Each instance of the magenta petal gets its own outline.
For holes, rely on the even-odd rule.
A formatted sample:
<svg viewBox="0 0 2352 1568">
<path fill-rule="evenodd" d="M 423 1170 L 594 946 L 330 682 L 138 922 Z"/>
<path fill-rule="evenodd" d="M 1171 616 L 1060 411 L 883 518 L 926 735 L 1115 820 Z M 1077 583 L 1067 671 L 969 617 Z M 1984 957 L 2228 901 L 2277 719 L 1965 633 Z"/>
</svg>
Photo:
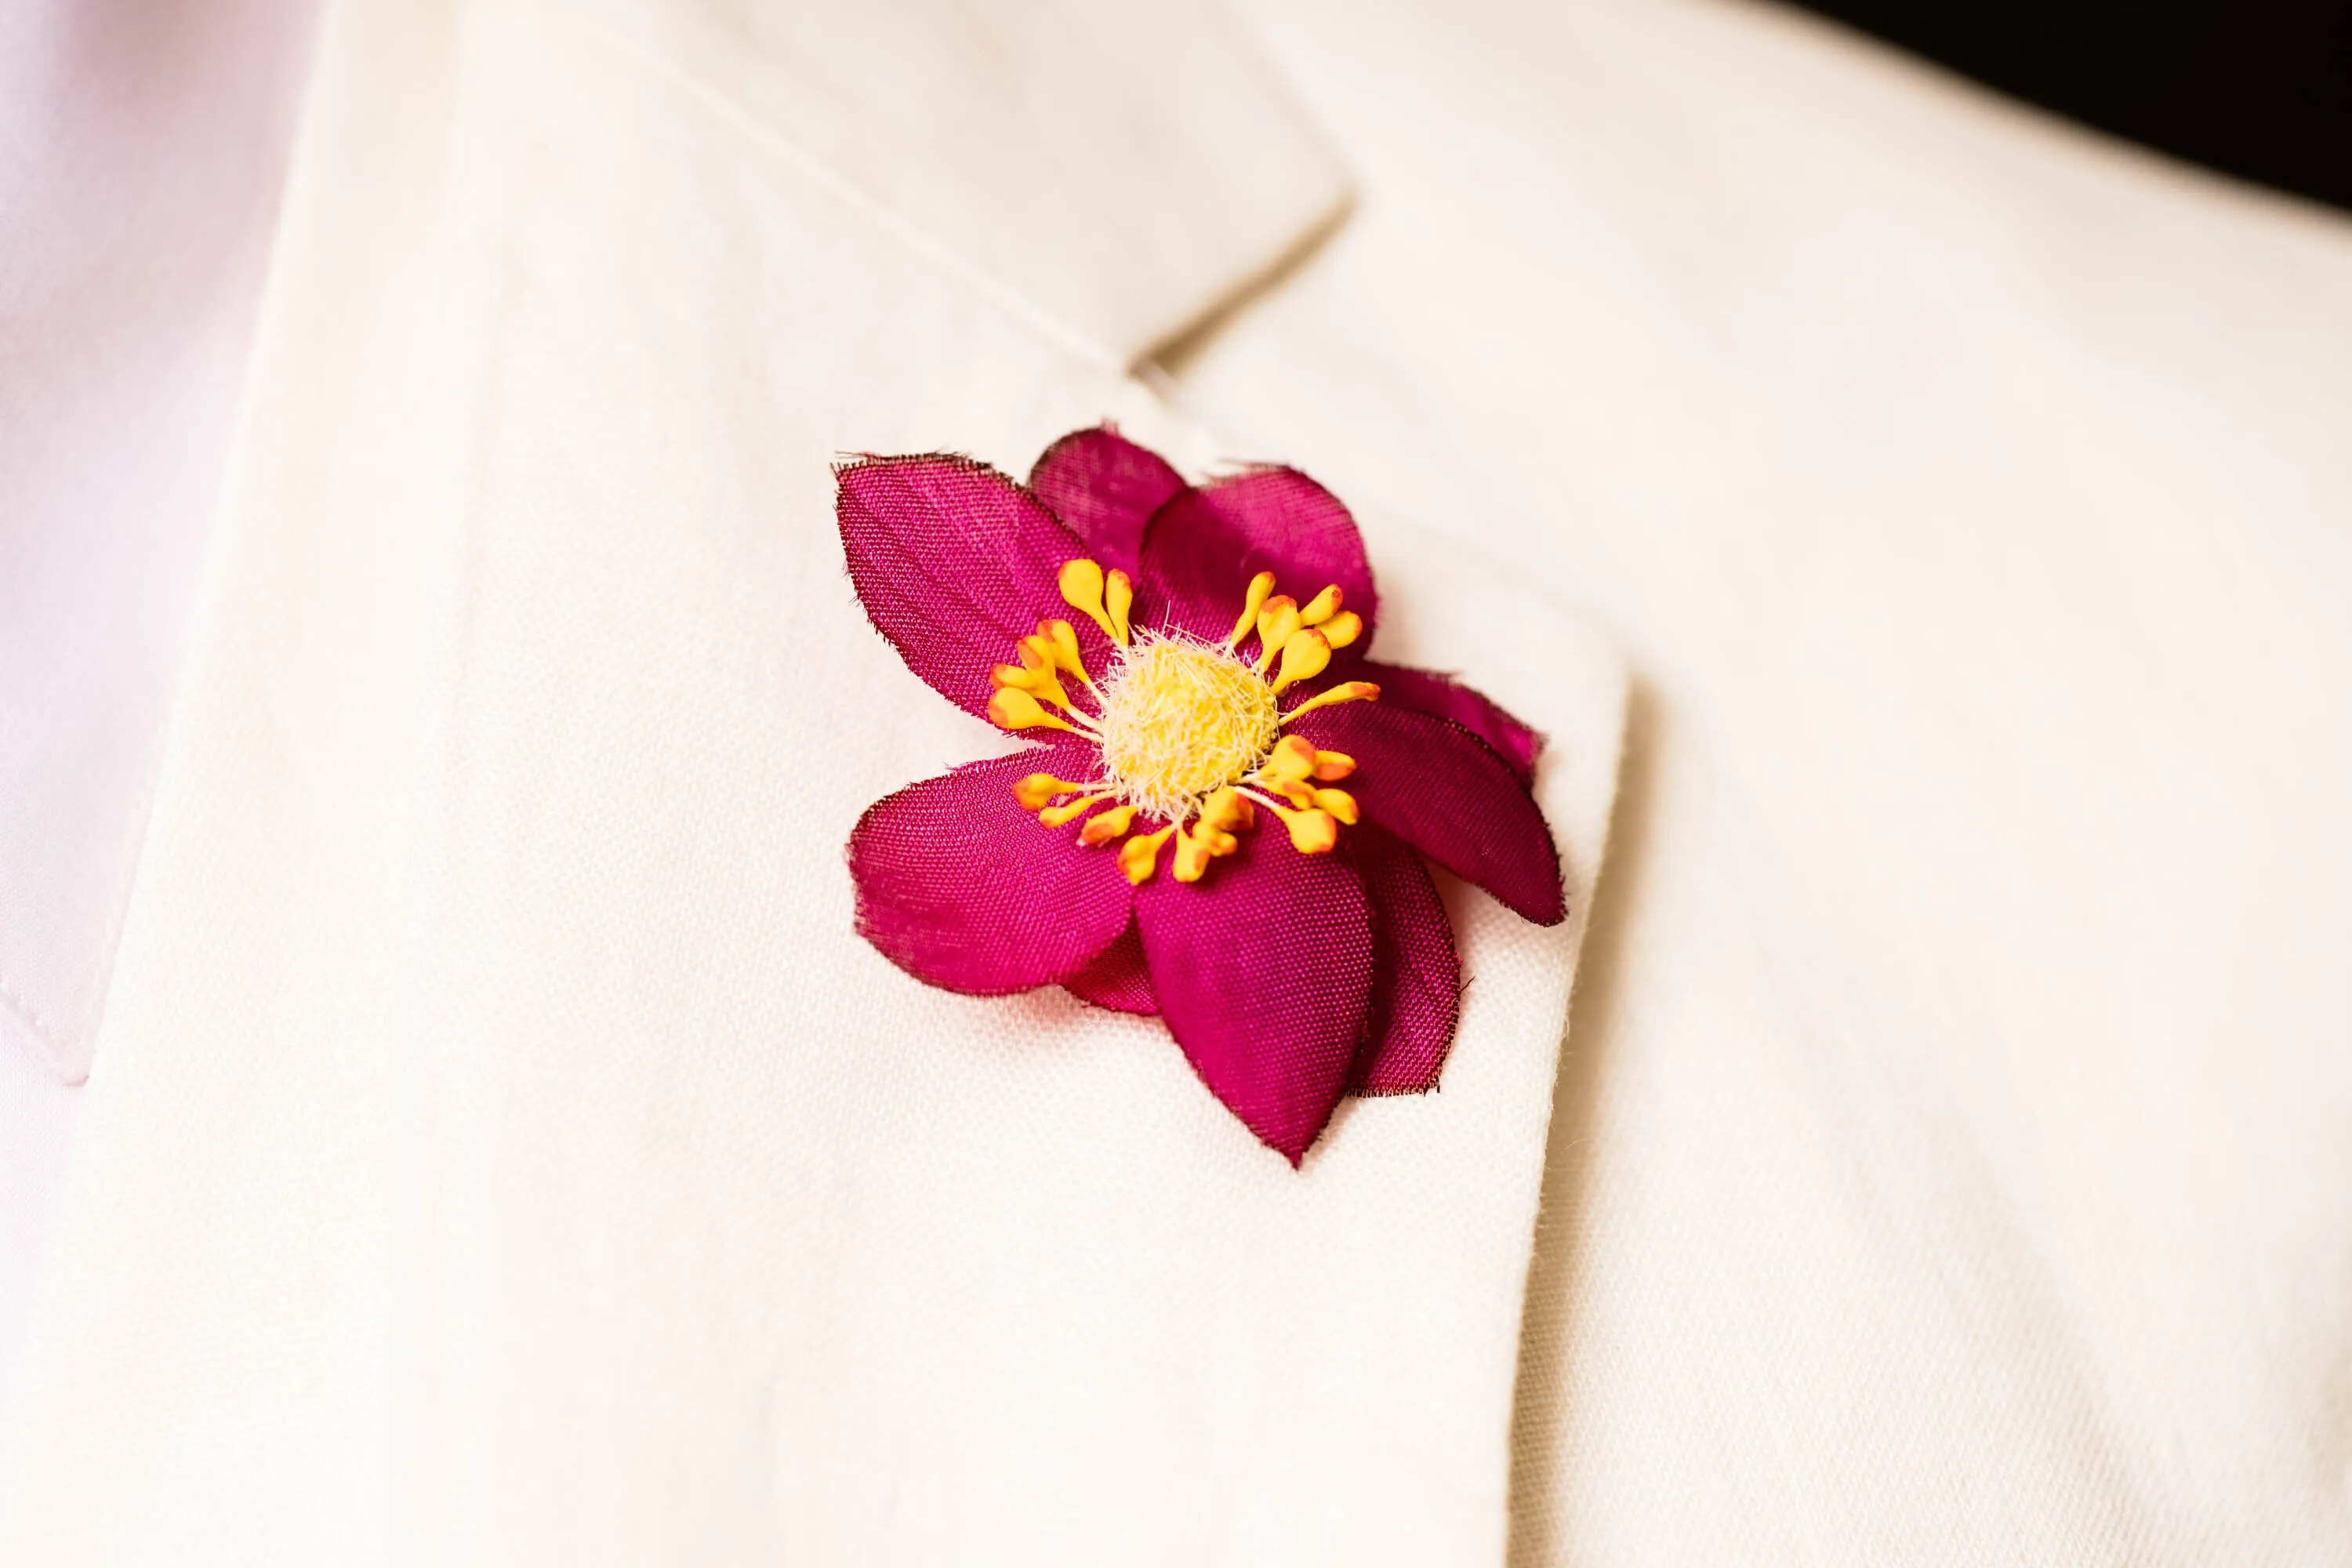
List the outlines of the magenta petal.
<svg viewBox="0 0 2352 1568">
<path fill-rule="evenodd" d="M 1478 692 L 1445 674 L 1362 660 L 1347 672 L 1348 678 L 1372 680 L 1381 687 L 1381 701 L 1390 706 L 1410 708 L 1447 719 L 1473 731 L 1496 750 L 1525 783 L 1532 784 L 1534 765 L 1544 743 L 1542 735 Z"/>
<path fill-rule="evenodd" d="M 1361 878 L 1372 913 L 1374 974 L 1363 1045 L 1358 1050 L 1349 1091 L 1360 1095 L 1416 1094 L 1434 1088 L 1454 1036 L 1460 1000 L 1460 966 L 1446 910 L 1419 855 L 1392 836 L 1367 823 L 1342 835 L 1342 844 Z"/>
<path fill-rule="evenodd" d="M 1288 468 L 1260 468 L 1176 495 L 1154 516 L 1143 540 L 1140 599 L 1149 609 L 1148 625 L 1171 624 L 1202 637 L 1220 642 L 1232 631 L 1251 577 L 1264 569 L 1276 573 L 1277 590 L 1304 605 L 1328 584 L 1341 587 L 1345 608 L 1360 614 L 1365 626 L 1355 647 L 1369 648 L 1378 607 L 1371 574 L 1354 520 L 1337 499 L 1307 476 Z"/>
<path fill-rule="evenodd" d="M 1199 883 L 1177 883 L 1166 867 L 1139 890 L 1135 912 L 1164 1019 L 1208 1088 L 1264 1142 L 1297 1164 L 1328 1120 L 1345 1088 L 1363 1026 L 1371 976 L 1370 915 L 1360 879 L 1339 855 L 1301 856 L 1269 821 L 1242 837 L 1238 852 L 1213 863 Z"/>
<path fill-rule="evenodd" d="M 1067 612 L 1057 587 L 1060 567 L 1086 549 L 1035 496 L 992 468 L 960 455 L 865 458 L 838 469 L 837 518 L 852 581 L 872 621 L 918 676 L 967 711 L 984 717 L 993 689 L 989 673 L 994 664 L 1013 660 L 1017 641 L 1048 616 L 1073 619 L 1090 664 L 1107 645 L 1090 621 Z"/>
<path fill-rule="evenodd" d="M 1104 1009 L 1141 1016 L 1157 1016 L 1161 1010 L 1152 987 L 1139 931 L 1131 924 L 1124 933 L 1084 968 L 1063 982 L 1064 988 L 1084 1001 Z"/>
<path fill-rule="evenodd" d="M 1364 818 L 1404 839 L 1432 860 L 1488 891 L 1510 909 L 1538 924 L 1557 924 L 1566 914 L 1557 846 L 1526 784 L 1496 750 L 1463 726 L 1437 716 L 1377 700 L 1347 702 L 1308 712 L 1289 726 L 1321 748 L 1353 756 L 1358 765 L 1342 787 L 1356 798 Z"/>
<path fill-rule="evenodd" d="M 1090 765 L 1090 749 L 1072 743 L 967 765 L 898 791 L 870 806 L 851 834 L 847 857 L 856 889 L 858 931 L 894 963 L 928 984 L 971 994 L 997 995 L 1068 980 L 1116 941 L 1128 927 L 1135 895 L 1108 849 L 1078 845 L 1076 826 L 1048 829 L 1018 805 L 1012 785 L 1027 773 L 1046 770 L 1068 776 Z"/>
<path fill-rule="evenodd" d="M 1136 574 L 1146 524 L 1161 505 L 1185 487 L 1181 475 L 1160 456 L 1126 438 L 1108 424 L 1064 436 L 1048 447 L 1033 468 L 1029 486 L 1085 543 L 1092 557 L 1107 568 L 1116 566 Z"/>
</svg>

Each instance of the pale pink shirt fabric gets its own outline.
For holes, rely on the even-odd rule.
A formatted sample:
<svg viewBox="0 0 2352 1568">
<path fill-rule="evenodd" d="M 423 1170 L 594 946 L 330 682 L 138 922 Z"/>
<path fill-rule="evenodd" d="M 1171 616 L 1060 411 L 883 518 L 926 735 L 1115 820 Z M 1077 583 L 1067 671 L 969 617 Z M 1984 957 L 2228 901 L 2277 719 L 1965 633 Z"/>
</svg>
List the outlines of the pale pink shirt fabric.
<svg viewBox="0 0 2352 1568">
<path fill-rule="evenodd" d="M 0 1403 L 5 1400 L 16 1348 L 64 1180 L 84 1079 L 90 1068 L 121 913 L 134 873 L 205 546 L 232 432 L 311 37 L 311 0 L 13 0 L 0 7 Z"/>
</svg>

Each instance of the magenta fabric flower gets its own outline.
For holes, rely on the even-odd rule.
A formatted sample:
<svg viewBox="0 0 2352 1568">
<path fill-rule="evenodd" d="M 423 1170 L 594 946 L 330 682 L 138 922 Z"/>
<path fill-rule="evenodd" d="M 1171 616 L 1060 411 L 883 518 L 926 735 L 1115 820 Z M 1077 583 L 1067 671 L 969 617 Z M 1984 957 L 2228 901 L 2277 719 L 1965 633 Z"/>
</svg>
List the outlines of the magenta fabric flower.
<svg viewBox="0 0 2352 1568">
<path fill-rule="evenodd" d="M 1265 466 L 1192 488 L 1161 458 L 1106 426 L 1067 435 L 1042 455 L 1025 488 L 988 466 L 952 454 L 862 458 L 838 469 L 838 519 L 850 574 L 868 615 L 916 674 L 961 708 L 1041 742 L 1028 752 L 960 767 L 880 800 L 861 817 L 847 845 L 861 934 L 908 974 L 954 992 L 992 996 L 1056 984 L 1102 1008 L 1161 1016 L 1207 1088 L 1267 1144 L 1297 1164 L 1344 1094 L 1407 1094 L 1434 1088 L 1458 1019 L 1459 964 L 1446 916 L 1422 857 L 1476 884 L 1528 921 L 1552 925 L 1566 914 L 1558 852 L 1529 787 L 1540 738 L 1504 710 L 1446 677 L 1370 660 L 1379 603 L 1355 522 L 1338 500 L 1301 472 Z"/>
</svg>

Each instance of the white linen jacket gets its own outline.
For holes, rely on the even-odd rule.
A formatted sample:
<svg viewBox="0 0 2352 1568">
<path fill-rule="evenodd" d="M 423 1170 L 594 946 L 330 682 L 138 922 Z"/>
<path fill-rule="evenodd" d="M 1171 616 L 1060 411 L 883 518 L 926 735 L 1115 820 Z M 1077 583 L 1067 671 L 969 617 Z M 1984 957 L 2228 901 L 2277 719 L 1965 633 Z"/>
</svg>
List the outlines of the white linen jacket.
<svg viewBox="0 0 2352 1568">
<path fill-rule="evenodd" d="M 1713 5 L 1172 7 L 757 5 L 754 0 L 346 0 L 329 14 L 186 681 L 100 1038 L 69 1201 L 0 1445 L 0 1562 L 42 1563 L 1931 1562 L 2343 1561 L 2352 1283 L 2352 604 L 2351 241 L 2342 225 L 2063 135 L 1798 24 Z M 1160 1027 L 1046 994 L 984 1002 L 921 988 L 855 936 L 842 841 L 869 801 L 1005 742 L 923 689 L 866 624 L 843 574 L 829 466 L 839 453 L 964 449 L 1017 474 L 1055 435 L 1108 417 L 1196 473 L 1227 458 L 1296 461 L 1354 505 L 1381 580 L 1385 656 L 1459 672 L 1551 737 L 1537 787 L 1568 861 L 1570 921 L 1544 931 L 1454 889 L 1469 987 L 1441 1091 L 1349 1106 L 1297 1173 L 1206 1095 Z M 1598 891 L 1628 687 L 1612 644 L 1633 654 L 1632 745 L 1608 887 Z M 1570 983 L 1588 915 L 1598 935 L 1561 1065 Z"/>
</svg>

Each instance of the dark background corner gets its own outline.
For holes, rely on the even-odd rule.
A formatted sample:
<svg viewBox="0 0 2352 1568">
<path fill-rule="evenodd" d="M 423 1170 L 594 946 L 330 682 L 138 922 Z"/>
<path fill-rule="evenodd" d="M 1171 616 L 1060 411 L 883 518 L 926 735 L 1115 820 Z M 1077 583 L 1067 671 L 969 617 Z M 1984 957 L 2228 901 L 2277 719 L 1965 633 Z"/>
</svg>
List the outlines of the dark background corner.
<svg viewBox="0 0 2352 1568">
<path fill-rule="evenodd" d="M 2306 5 L 2272 0 L 2149 0 L 2138 5 L 2100 0 L 1810 0 L 1809 7 L 2045 109 L 2214 170 L 2352 209 L 2352 0 Z"/>
</svg>

